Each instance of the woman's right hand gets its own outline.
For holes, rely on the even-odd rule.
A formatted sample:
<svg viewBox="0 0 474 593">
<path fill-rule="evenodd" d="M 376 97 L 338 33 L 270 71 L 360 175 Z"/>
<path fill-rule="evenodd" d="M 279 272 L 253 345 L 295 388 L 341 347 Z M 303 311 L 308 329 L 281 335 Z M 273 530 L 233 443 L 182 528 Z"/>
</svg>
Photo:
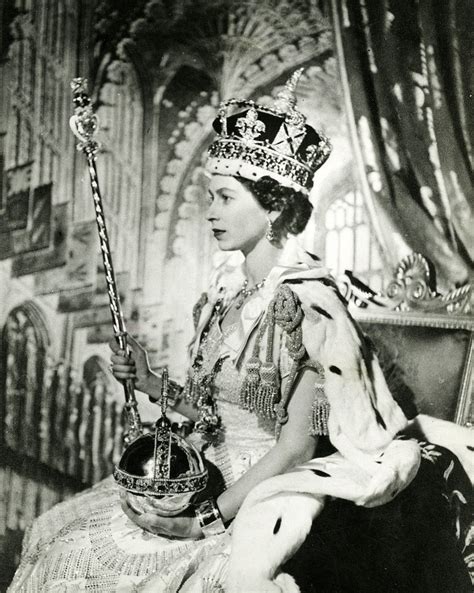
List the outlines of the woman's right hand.
<svg viewBox="0 0 474 593">
<path fill-rule="evenodd" d="M 146 350 L 134 339 L 129 335 L 127 335 L 127 342 L 131 351 L 129 357 L 124 350 L 121 350 L 115 338 L 109 341 L 109 345 L 113 353 L 111 356 L 111 370 L 113 375 L 118 381 L 133 380 L 136 388 L 141 391 L 148 393 L 150 380 L 154 374 L 150 368 Z"/>
</svg>

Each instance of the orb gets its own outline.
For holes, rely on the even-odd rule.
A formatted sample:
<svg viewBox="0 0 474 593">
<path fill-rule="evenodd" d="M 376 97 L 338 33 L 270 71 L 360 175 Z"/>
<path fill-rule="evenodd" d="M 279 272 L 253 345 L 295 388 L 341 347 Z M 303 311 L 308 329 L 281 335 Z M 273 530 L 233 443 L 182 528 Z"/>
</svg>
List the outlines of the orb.
<svg viewBox="0 0 474 593">
<path fill-rule="evenodd" d="M 158 421 L 155 432 L 142 435 L 136 439 L 127 447 L 114 471 L 114 478 L 118 485 L 126 491 L 126 500 L 137 513 L 152 513 L 164 516 L 175 516 L 186 510 L 196 493 L 204 489 L 207 483 L 208 473 L 200 454 L 192 444 L 166 427 L 163 418 Z"/>
</svg>

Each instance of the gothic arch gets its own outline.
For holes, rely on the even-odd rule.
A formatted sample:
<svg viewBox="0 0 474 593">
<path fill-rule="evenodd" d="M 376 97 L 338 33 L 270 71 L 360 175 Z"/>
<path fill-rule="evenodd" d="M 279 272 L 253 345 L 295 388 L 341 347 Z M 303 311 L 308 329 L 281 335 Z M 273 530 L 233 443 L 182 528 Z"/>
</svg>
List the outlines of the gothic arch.
<svg viewBox="0 0 474 593">
<path fill-rule="evenodd" d="M 8 315 L 1 335 L 0 360 L 1 381 L 0 386 L 0 441 L 9 448 L 37 459 L 40 455 L 41 426 L 43 395 L 45 384 L 45 370 L 48 365 L 48 351 L 50 344 L 50 333 L 44 316 L 37 304 L 32 301 L 26 301 L 12 310 Z"/>
</svg>

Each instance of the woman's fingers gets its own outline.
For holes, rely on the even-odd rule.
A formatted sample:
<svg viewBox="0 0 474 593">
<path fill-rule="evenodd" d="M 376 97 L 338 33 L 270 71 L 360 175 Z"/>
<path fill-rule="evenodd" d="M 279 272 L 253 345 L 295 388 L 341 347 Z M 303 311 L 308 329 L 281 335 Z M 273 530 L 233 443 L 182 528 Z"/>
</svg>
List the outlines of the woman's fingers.
<svg viewBox="0 0 474 593">
<path fill-rule="evenodd" d="M 111 355 L 110 359 L 113 364 L 131 365 L 135 365 L 134 359 L 130 359 L 126 356 L 117 354 L 112 354 L 114 355 Z"/>
<path fill-rule="evenodd" d="M 136 370 L 134 365 L 125 365 L 116 364 L 112 365 L 111 370 L 115 373 L 130 373 L 135 374 Z"/>
<path fill-rule="evenodd" d="M 125 498 L 121 497 L 121 507 L 123 511 L 132 522 L 143 529 L 145 529 L 144 523 L 142 519 L 142 515 L 134 511 L 128 503 Z"/>
<path fill-rule="evenodd" d="M 136 374 L 131 372 L 123 372 L 111 371 L 113 372 L 113 376 L 118 380 L 126 380 L 131 379 L 135 380 L 136 378 Z"/>
<path fill-rule="evenodd" d="M 122 509 L 129 519 L 140 528 L 156 534 L 161 534 L 172 535 L 172 533 L 169 529 L 169 524 L 172 523 L 172 519 L 163 518 L 149 513 L 138 513 L 130 506 L 125 498 L 121 496 L 121 505 Z"/>
</svg>

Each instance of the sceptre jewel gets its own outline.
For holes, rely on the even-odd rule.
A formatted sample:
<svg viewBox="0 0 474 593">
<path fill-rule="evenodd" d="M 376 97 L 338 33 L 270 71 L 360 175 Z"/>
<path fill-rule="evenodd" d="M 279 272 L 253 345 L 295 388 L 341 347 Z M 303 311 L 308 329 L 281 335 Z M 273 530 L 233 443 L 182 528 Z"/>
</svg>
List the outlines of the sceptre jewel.
<svg viewBox="0 0 474 593">
<path fill-rule="evenodd" d="M 168 397 L 170 388 L 167 368 L 162 371 L 161 404 L 161 416 L 156 422 L 154 432 L 142 435 L 127 447 L 114 471 L 114 479 L 126 492 L 126 498 L 131 507 L 140 513 L 152 513 L 163 516 L 174 516 L 181 513 L 189 506 L 194 495 L 205 488 L 209 476 L 199 453 L 192 444 L 172 431 L 172 424 L 167 415 Z"/>
<path fill-rule="evenodd" d="M 246 278 L 238 294 L 239 295 L 239 299 L 236 304 L 236 309 L 240 309 L 244 303 L 247 298 L 251 296 L 263 287 L 265 283 L 266 277 L 252 287 L 248 289 L 248 281 Z"/>
<path fill-rule="evenodd" d="M 98 118 L 93 110 L 87 87 L 87 80 L 83 78 L 74 78 L 70 84 L 73 92 L 74 114 L 69 121 L 72 132 L 80 140 L 76 148 L 85 154 L 87 160 L 100 245 L 109 300 L 109 306 L 112 318 L 113 332 L 120 348 L 130 356 L 130 350 L 126 339 L 127 333 L 117 287 L 110 246 L 106 224 L 96 165 L 96 158 L 99 146 L 95 137 L 99 128 Z M 128 423 L 128 431 L 124 439 L 126 443 L 131 442 L 142 434 L 142 424 L 139 414 L 132 380 L 126 380 L 122 382 L 125 396 L 125 406 Z"/>
</svg>

